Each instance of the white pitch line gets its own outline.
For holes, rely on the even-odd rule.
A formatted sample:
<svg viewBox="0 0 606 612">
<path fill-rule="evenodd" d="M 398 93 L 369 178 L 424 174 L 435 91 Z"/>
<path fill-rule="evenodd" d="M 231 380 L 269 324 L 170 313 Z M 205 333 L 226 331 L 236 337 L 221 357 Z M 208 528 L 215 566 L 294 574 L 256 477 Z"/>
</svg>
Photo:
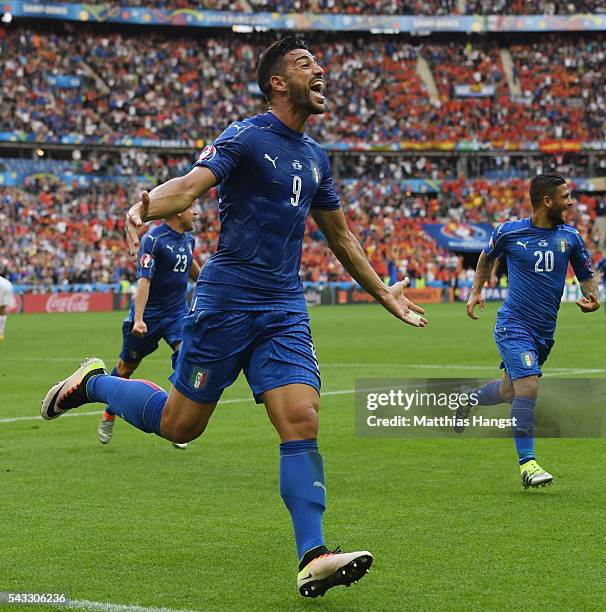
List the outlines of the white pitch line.
<svg viewBox="0 0 606 612">
<path fill-rule="evenodd" d="M 379 367 L 390 368 L 427 369 L 441 369 L 476 370 L 480 371 L 491 370 L 498 370 L 498 365 L 489 365 L 483 366 L 479 365 L 449 364 L 412 364 L 408 363 L 404 364 L 391 363 L 387 364 L 363 363 L 326 363 L 320 362 L 320 369 L 327 367 L 361 367 L 370 368 Z M 606 372 L 606 369 L 593 369 L 563 368 L 551 367 L 546 370 L 552 372 L 575 373 L 599 373 Z"/>
<path fill-rule="evenodd" d="M 441 369 L 448 368 L 453 369 L 476 370 L 495 370 L 495 366 L 457 366 L 450 364 L 439 365 L 435 364 L 404 364 L 396 366 L 410 369 Z M 549 368 L 543 376 L 550 377 L 562 376 L 568 374 L 593 374 L 606 372 L 606 369 Z M 334 363 L 332 364 L 324 364 L 324 366 L 349 367 L 394 367 L 394 364 L 368 364 L 356 363 L 346 364 Z M 0 424 L 27 421 L 33 421 L 40 420 L 41 416 L 31 416 L 13 417 L 0 419 Z M 325 391 L 320 394 L 323 396 L 328 396 L 343 395 L 355 393 L 356 389 L 344 389 L 346 390 Z M 77 417 L 99 415 L 100 410 L 80 412 L 71 412 L 65 417 Z M 230 399 L 220 400 L 220 404 L 233 404 L 251 401 L 251 398 L 238 398 L 236 399 Z M 379 388 L 376 389 L 369 389 L 369 391 L 380 390 Z"/>
<path fill-rule="evenodd" d="M 553 372 L 549 371 L 543 375 L 546 377 L 553 377 L 560 376 L 568 374 L 573 374 L 577 375 L 584 374 L 589 374 L 602 373 L 606 370 L 602 369 L 575 369 L 570 371 L 566 371 L 562 368 L 559 372 L 556 368 Z"/>
<path fill-rule="evenodd" d="M 568 374 L 593 374 L 606 372 L 604 369 L 585 369 L 563 368 L 550 368 L 543 376 L 550 377 L 562 376 Z M 0 424 L 4 424 L 27 421 L 36 421 L 41 420 L 41 416 L 31 415 L 25 416 L 5 418 L 0 419 Z M 343 390 L 324 391 L 320 393 L 322 397 L 331 396 L 354 394 L 357 389 L 341 389 Z M 99 415 L 102 410 L 95 410 L 83 412 L 71 412 L 64 417 L 78 417 Z M 234 404 L 253 401 L 251 396 L 246 398 L 241 398 L 220 400 L 220 405 L 229 404 Z M 434 365 L 406 365 L 411 369 L 423 369 L 454 368 L 450 365 L 444 365 L 440 366 Z M 461 369 L 486 369 L 484 366 L 461 366 Z M 363 391 L 382 391 L 382 386 L 377 388 L 363 389 Z M 362 365 L 366 366 L 369 364 L 346 364 L 349 365 Z M 495 369 L 491 366 L 489 369 Z"/>
<path fill-rule="evenodd" d="M 340 363 L 320 362 L 320 369 L 333 367 L 338 368 L 351 368 L 355 367 L 364 368 L 384 368 L 441 370 L 446 368 L 450 369 L 474 371 L 489 371 L 498 369 L 497 365 L 476 365 L 454 364 L 434 364 L 386 363 Z M 50 362 L 75 363 L 81 361 L 81 358 L 50 357 L 51 358 L 35 357 L 3 357 L 3 361 L 13 361 Z M 546 371 L 551 372 L 558 372 L 575 374 L 596 373 L 605 373 L 606 369 L 563 368 L 551 367 Z M 144 363 L 167 363 L 169 359 L 153 358 L 146 358 Z"/>
<path fill-rule="evenodd" d="M 28 416 L 14 417 L 0 419 L 0 424 L 11 423 L 25 421 L 39 421 L 43 420 L 41 416 L 37 415 L 32 415 Z M 100 410 L 93 410 L 95 411 L 77 412 L 71 412 L 63 416 L 63 418 L 99 415 L 103 412 Z M 355 393 L 356 389 L 349 389 L 345 390 L 339 390 L 322 392 L 321 396 L 329 396 L 351 394 Z M 253 401 L 252 396 L 245 398 L 219 400 L 220 405 L 227 404 L 233 404 Z"/>
<path fill-rule="evenodd" d="M 194 612 L 190 610 L 180 610 L 162 607 L 146 607 L 135 605 L 129 605 L 117 604 L 84 600 L 70 600 L 68 608 L 77 608 L 89 610 L 97 610 L 105 612 Z"/>
</svg>

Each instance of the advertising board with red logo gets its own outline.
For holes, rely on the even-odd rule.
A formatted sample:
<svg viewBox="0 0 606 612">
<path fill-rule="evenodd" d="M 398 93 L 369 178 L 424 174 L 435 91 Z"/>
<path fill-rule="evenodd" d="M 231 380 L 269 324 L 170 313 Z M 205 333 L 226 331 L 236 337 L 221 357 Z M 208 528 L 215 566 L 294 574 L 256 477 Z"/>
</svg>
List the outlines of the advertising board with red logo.
<svg viewBox="0 0 606 612">
<path fill-rule="evenodd" d="M 23 297 L 19 294 L 13 293 L 13 304 L 6 310 L 9 314 L 22 312 L 23 306 Z"/>
<path fill-rule="evenodd" d="M 23 303 L 21 312 L 30 313 L 61 313 L 84 312 L 110 311 L 114 309 L 114 298 L 112 293 L 89 292 L 91 293 L 62 293 L 40 294 L 26 294 L 21 296 Z"/>
</svg>

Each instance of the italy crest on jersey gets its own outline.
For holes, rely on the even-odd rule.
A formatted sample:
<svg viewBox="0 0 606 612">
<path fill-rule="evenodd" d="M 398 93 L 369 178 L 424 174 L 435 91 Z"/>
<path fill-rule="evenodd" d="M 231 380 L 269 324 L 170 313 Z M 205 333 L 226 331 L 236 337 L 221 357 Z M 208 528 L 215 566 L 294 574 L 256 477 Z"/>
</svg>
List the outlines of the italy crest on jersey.
<svg viewBox="0 0 606 612">
<path fill-rule="evenodd" d="M 558 246 L 558 250 L 563 253 L 565 253 L 567 249 L 568 245 L 568 241 L 564 239 L 558 239 L 557 242 Z"/>
</svg>

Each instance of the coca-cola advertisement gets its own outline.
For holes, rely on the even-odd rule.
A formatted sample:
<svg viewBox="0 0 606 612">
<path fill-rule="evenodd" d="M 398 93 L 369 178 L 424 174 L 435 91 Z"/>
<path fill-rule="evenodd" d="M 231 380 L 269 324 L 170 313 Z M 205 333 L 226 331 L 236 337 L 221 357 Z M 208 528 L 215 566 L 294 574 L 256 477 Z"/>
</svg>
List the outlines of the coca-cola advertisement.
<svg viewBox="0 0 606 612">
<path fill-rule="evenodd" d="M 8 307 L 7 312 L 10 314 L 22 312 L 23 304 L 23 300 L 22 295 L 14 293 L 13 296 L 13 305 Z"/>
<path fill-rule="evenodd" d="M 65 313 L 84 312 L 109 311 L 113 310 L 113 294 L 107 293 L 92 292 L 90 293 L 63 293 L 41 294 L 27 294 L 23 296 L 23 307 L 22 311 L 28 313 Z"/>
</svg>

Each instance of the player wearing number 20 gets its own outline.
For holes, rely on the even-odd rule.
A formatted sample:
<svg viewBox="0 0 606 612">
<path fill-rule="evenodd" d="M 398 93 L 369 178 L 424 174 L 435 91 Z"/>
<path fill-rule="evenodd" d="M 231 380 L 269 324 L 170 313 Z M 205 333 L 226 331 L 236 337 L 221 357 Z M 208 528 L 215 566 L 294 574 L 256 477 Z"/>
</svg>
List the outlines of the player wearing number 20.
<svg viewBox="0 0 606 612">
<path fill-rule="evenodd" d="M 531 181 L 529 194 L 532 206 L 532 214 L 530 218 L 505 223 L 496 228 L 478 263 L 472 291 L 467 304 L 467 314 L 475 320 L 474 307 L 479 304 L 482 310 L 484 303 L 481 292 L 495 257 L 506 257 L 509 279 L 509 294 L 498 312 L 493 334 L 502 360 L 501 366 L 505 371 L 502 380 L 493 380 L 477 390 L 480 406 L 512 402 L 511 417 L 515 418 L 513 432 L 518 455 L 523 486 L 527 488 L 550 484 L 554 478 L 536 463 L 534 449 L 534 412 L 542 363 L 546 360 L 553 345 L 557 316 L 564 288 L 569 262 L 579 282 L 583 296 L 577 303 L 582 312 L 591 312 L 599 309 L 596 283 L 593 277 L 590 256 L 578 231 L 564 222 L 568 208 L 572 205 L 571 194 L 564 178 L 552 173 L 535 176 Z"/>
</svg>

